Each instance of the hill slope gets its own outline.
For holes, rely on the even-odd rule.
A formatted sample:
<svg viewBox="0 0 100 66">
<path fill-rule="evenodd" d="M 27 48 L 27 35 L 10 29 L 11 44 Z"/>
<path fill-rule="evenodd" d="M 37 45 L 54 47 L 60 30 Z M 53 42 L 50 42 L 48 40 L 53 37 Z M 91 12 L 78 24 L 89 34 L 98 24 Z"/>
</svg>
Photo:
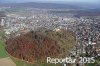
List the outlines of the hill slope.
<svg viewBox="0 0 100 66">
<path fill-rule="evenodd" d="M 8 53 L 17 58 L 23 59 L 23 60 L 31 62 L 36 62 L 38 60 L 42 59 L 46 59 L 48 57 L 64 57 L 66 54 L 68 49 L 69 50 L 72 46 L 73 48 L 73 46 L 75 42 L 75 37 L 73 32 L 71 31 L 64 31 L 62 30 L 59 32 L 47 30 L 48 31 L 44 31 L 40 32 L 41 31 L 35 31 L 37 32 L 32 31 L 26 34 L 13 38 L 8 39 L 6 43 L 7 45 L 6 49 L 8 52 Z"/>
</svg>

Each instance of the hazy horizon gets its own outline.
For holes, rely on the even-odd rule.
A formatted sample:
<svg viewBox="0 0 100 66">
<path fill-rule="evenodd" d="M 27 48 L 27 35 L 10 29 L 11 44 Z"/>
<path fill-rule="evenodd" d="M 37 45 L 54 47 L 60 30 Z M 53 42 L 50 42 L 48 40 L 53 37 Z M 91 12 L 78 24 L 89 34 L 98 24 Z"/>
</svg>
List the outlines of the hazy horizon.
<svg viewBox="0 0 100 66">
<path fill-rule="evenodd" d="M 0 0 L 1 3 L 19 3 L 32 2 L 36 2 L 49 3 L 70 3 L 68 2 L 73 3 L 83 3 L 94 4 L 98 4 L 100 1 L 100 0 L 35 0 L 37 1 L 31 0 L 22 0 L 24 1 L 20 0 Z"/>
</svg>

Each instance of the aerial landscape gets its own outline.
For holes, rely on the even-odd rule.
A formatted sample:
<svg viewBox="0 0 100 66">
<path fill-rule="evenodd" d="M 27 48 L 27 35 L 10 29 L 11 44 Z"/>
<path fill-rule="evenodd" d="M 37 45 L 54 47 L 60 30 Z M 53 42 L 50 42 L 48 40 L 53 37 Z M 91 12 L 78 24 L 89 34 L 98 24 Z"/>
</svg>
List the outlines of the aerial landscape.
<svg viewBox="0 0 100 66">
<path fill-rule="evenodd" d="M 12 0 L 0 0 L 0 66 L 100 66 L 100 6 L 99 8 L 100 4 L 99 5 L 100 0 L 86 0 L 88 1 L 82 0 L 75 0 L 77 1 L 71 0 L 36 0 L 38 1 L 30 0 L 16 0 L 18 1 Z"/>
</svg>

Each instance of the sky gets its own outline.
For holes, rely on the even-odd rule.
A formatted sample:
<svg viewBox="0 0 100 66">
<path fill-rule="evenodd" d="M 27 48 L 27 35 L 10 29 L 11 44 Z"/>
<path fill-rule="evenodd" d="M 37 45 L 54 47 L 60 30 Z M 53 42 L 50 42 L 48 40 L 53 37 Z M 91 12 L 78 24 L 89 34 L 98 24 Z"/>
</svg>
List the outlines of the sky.
<svg viewBox="0 0 100 66">
<path fill-rule="evenodd" d="M 8 3 L 6 2 L 11 3 L 16 3 L 29 2 L 42 2 L 55 3 L 60 3 L 61 2 L 62 3 L 75 2 L 88 3 L 100 3 L 100 0 L 0 0 L 1 3 Z"/>
</svg>

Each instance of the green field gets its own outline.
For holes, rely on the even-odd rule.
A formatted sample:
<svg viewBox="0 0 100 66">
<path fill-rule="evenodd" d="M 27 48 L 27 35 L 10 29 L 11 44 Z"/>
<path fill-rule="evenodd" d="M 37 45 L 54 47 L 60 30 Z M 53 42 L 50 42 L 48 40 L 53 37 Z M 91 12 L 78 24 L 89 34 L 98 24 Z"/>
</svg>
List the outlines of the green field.
<svg viewBox="0 0 100 66">
<path fill-rule="evenodd" d="M 5 49 L 5 44 L 2 38 L 4 37 L 4 32 L 2 31 L 0 31 L 0 58 L 8 57 L 7 53 Z"/>
<path fill-rule="evenodd" d="M 1 40 L 0 41 L 0 58 L 8 57 L 8 54 L 6 53 L 5 46 L 4 42 Z"/>
<path fill-rule="evenodd" d="M 86 64 L 86 66 L 97 66 L 97 62 L 93 63 Z"/>
<path fill-rule="evenodd" d="M 4 31 L 0 31 L 0 36 L 1 38 L 4 37 Z"/>
</svg>

